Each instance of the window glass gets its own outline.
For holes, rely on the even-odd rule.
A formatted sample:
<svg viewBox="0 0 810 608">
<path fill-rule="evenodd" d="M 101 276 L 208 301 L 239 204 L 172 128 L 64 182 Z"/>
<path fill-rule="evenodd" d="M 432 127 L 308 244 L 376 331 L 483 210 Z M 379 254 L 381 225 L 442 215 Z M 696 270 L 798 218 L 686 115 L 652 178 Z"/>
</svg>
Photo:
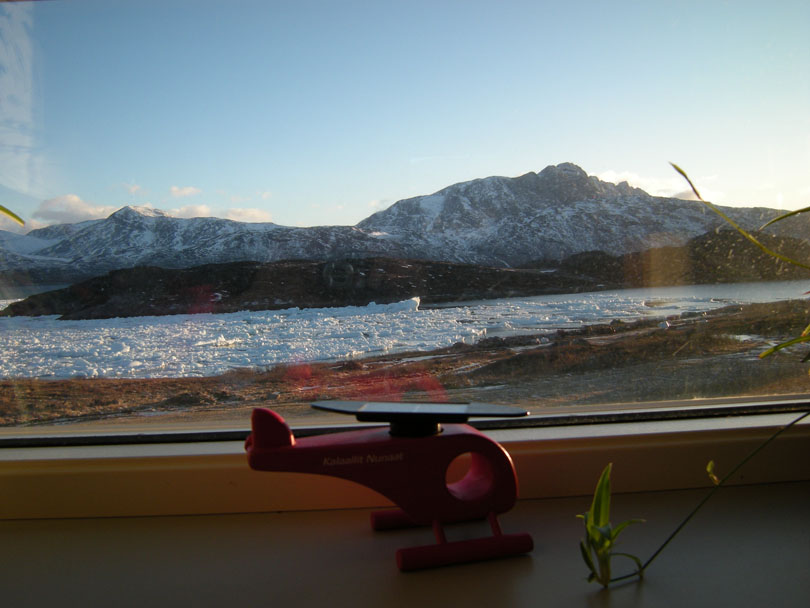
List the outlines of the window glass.
<svg viewBox="0 0 810 608">
<path fill-rule="evenodd" d="M 809 204 L 810 6 L 807 2 L 689 2 L 673 7 L 639 3 L 256 1 L 118 1 L 0 2 L 0 203 L 6 211 L 0 222 L 0 434 L 182 428 L 242 428 L 254 406 L 273 407 L 294 424 L 318 424 L 339 419 L 308 407 L 315 400 L 487 402 L 522 406 L 536 414 L 653 403 L 688 408 L 706 400 L 779 399 L 808 392 L 807 350 L 802 341 L 761 358 L 768 349 L 800 336 L 810 321 L 810 269 L 810 254 L 807 213 L 763 224 Z M 693 186 L 669 164 L 682 166 Z"/>
</svg>

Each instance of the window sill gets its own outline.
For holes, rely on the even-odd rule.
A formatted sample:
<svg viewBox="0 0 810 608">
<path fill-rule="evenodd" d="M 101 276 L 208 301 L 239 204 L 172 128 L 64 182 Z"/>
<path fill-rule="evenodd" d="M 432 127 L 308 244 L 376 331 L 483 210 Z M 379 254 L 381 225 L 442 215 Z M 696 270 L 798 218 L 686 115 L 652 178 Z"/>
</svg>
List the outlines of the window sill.
<svg viewBox="0 0 810 608">
<path fill-rule="evenodd" d="M 330 477 L 285 473 L 262 473 L 248 469 L 241 441 L 195 443 L 33 448 L 7 448 L 0 451 L 0 478 L 5 495 L 0 507 L 0 519 L 21 519 L 234 513 L 384 507 L 388 501 L 363 486 Z M 708 460 L 714 460 L 721 475 L 779 428 L 797 417 L 796 413 L 697 419 L 494 430 L 487 433 L 502 443 L 513 458 L 518 473 L 521 500 L 589 495 L 601 470 L 609 462 L 614 462 L 614 492 L 652 491 L 704 487 L 709 484 L 705 471 Z M 739 473 L 733 484 L 810 480 L 810 423 L 804 421 L 774 441 Z"/>
<path fill-rule="evenodd" d="M 393 559 L 396 549 L 432 542 L 430 529 L 371 532 L 367 509 L 168 517 L 0 521 L 0 535 L 7 550 L 0 553 L 0 585 L 6 606 L 54 606 L 69 603 L 90 607 L 289 605 L 300 606 L 418 606 L 422 607 L 485 606 L 569 607 L 574 606 L 688 606 L 692 607 L 805 606 L 810 589 L 806 573 L 810 537 L 806 516 L 810 482 L 729 487 L 718 493 L 655 561 L 642 582 L 614 586 L 609 592 L 586 582 L 587 573 L 577 546 L 582 534 L 581 521 L 573 516 L 588 509 L 588 497 L 524 500 L 500 519 L 505 532 L 530 532 L 536 548 L 527 556 L 400 574 Z M 647 523 L 631 527 L 622 534 L 622 549 L 646 559 L 705 494 L 705 489 L 617 495 L 613 502 L 614 521 L 643 516 Z M 467 529 L 452 525 L 447 531 L 450 540 L 462 537 Z M 617 575 L 628 571 L 619 559 L 613 564 Z"/>
<path fill-rule="evenodd" d="M 8 605 L 53 605 L 73 597 L 86 606 L 142 606 L 215 606 L 264 603 L 348 606 L 448 606 L 455 605 L 568 606 L 620 604 L 624 606 L 725 606 L 758 605 L 803 606 L 810 591 L 806 571 L 809 537 L 805 509 L 810 495 L 810 424 L 798 424 L 773 442 L 742 470 L 736 484 L 718 493 L 655 562 L 643 582 L 616 586 L 606 593 L 585 581 L 587 573 L 576 548 L 583 529 L 574 515 L 587 509 L 595 481 L 606 462 L 614 462 L 613 522 L 639 516 L 648 521 L 623 533 L 622 549 L 647 558 L 706 493 L 705 462 L 714 458 L 721 473 L 798 414 L 504 430 L 490 432 L 513 455 L 521 485 L 521 501 L 500 519 L 505 532 L 529 532 L 535 539 L 535 550 L 526 556 L 404 574 L 397 571 L 393 554 L 401 547 L 432 543 L 430 530 L 420 529 L 375 533 L 369 528 L 367 508 L 386 504 L 377 494 L 358 485 L 327 477 L 250 471 L 240 442 L 35 448 L 10 448 L 0 451 L 0 483 L 5 495 L 0 507 L 0 537 L 10 550 L 0 553 L 0 585 Z M 447 527 L 448 539 L 463 538 L 470 523 Z M 615 572 L 626 572 L 618 561 Z"/>
</svg>

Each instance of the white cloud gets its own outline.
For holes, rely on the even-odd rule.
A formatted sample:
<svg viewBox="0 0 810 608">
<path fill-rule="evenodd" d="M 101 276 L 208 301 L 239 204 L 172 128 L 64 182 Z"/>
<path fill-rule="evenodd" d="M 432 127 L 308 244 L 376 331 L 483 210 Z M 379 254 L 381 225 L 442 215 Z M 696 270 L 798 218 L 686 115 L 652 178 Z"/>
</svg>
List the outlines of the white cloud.
<svg viewBox="0 0 810 608">
<path fill-rule="evenodd" d="M 669 194 L 665 194 L 659 195 L 684 200 L 688 200 L 695 201 L 699 200 L 691 188 L 680 192 Z M 705 195 L 701 193 L 701 197 Z"/>
<path fill-rule="evenodd" d="M 42 201 L 31 217 L 43 220 L 46 224 L 57 223 L 74 223 L 88 220 L 105 218 L 120 207 L 94 205 L 83 200 L 75 194 L 69 194 Z"/>
<path fill-rule="evenodd" d="M 272 193 L 269 191 L 264 191 L 259 193 L 260 198 L 263 200 L 268 200 L 272 197 Z"/>
<path fill-rule="evenodd" d="M 136 193 L 142 189 L 141 186 L 133 183 L 122 183 L 123 187 L 131 194 L 135 194 Z"/>
<path fill-rule="evenodd" d="M 272 215 L 268 212 L 266 210 L 254 208 L 232 208 L 227 211 L 224 217 L 231 220 L 243 222 L 272 222 Z"/>
<path fill-rule="evenodd" d="M 191 186 L 186 186 L 182 187 L 176 186 L 170 186 L 170 192 L 171 196 L 175 198 L 179 198 L 191 196 L 196 195 L 201 193 L 201 189 Z"/>
<path fill-rule="evenodd" d="M 600 180 L 617 184 L 626 181 L 629 185 L 643 190 L 653 196 L 678 198 L 686 200 L 697 200 L 693 193 L 684 179 L 673 171 L 673 175 L 669 177 L 658 177 L 642 176 L 629 171 L 621 171 L 607 170 L 596 175 Z M 717 176 L 706 176 L 694 178 L 689 176 L 705 200 L 720 202 L 726 197 L 722 191 L 712 189 L 708 184 L 717 181 Z"/>
<path fill-rule="evenodd" d="M 182 207 L 165 211 L 171 216 L 181 218 L 208 217 L 212 216 L 211 209 L 206 205 L 187 205 Z"/>
</svg>

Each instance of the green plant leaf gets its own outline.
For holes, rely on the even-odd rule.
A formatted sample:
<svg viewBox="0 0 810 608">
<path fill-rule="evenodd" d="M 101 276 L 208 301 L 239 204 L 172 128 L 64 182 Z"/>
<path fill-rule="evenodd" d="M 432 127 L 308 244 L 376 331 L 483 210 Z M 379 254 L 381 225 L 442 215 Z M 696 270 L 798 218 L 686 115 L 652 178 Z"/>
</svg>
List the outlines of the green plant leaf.
<svg viewBox="0 0 810 608">
<path fill-rule="evenodd" d="M 768 356 L 778 351 L 790 346 L 801 343 L 810 341 L 810 335 L 802 335 L 792 339 L 774 346 L 759 354 L 759 358 L 763 358 Z"/>
<path fill-rule="evenodd" d="M 13 212 L 8 209 L 4 206 L 0 205 L 0 214 L 5 215 L 15 221 L 21 225 L 24 225 L 25 223 L 20 217 Z"/>
<path fill-rule="evenodd" d="M 625 521 L 614 528 L 610 522 L 610 506 L 611 492 L 610 475 L 612 471 L 612 463 L 609 463 L 602 472 L 596 486 L 592 502 L 589 511 L 576 516 L 584 521 L 586 530 L 586 538 L 580 542 L 580 550 L 582 557 L 590 571 L 588 582 L 598 581 L 603 587 L 608 587 L 611 582 L 611 560 L 616 555 L 620 555 L 636 561 L 639 576 L 643 567 L 637 557 L 628 554 L 613 553 L 613 548 L 616 539 L 623 529 L 632 524 L 644 521 L 637 518 Z"/>
<path fill-rule="evenodd" d="M 707 465 L 706 470 L 709 477 L 714 484 L 715 485 L 719 485 L 720 481 L 715 472 L 715 464 L 713 460 L 710 460 Z"/>
<path fill-rule="evenodd" d="M 602 473 L 595 489 L 593 502 L 591 508 L 591 520 L 596 527 L 609 525 L 610 515 L 610 494 L 611 490 L 610 481 L 610 476 L 612 468 L 612 463 L 609 463 L 605 468 Z"/>
<path fill-rule="evenodd" d="M 589 569 L 591 573 L 591 577 L 595 577 L 596 573 L 596 569 L 592 558 L 589 551 L 586 546 L 584 541 L 580 541 L 580 549 L 582 557 Z M 593 579 L 589 578 L 589 582 Z"/>
<path fill-rule="evenodd" d="M 762 230 L 768 226 L 775 223 L 783 220 L 790 217 L 810 211 L 810 207 L 806 207 L 801 209 L 795 210 L 781 215 L 767 222 L 760 227 L 759 230 Z"/>
<path fill-rule="evenodd" d="M 606 539 L 601 529 L 595 526 L 591 525 L 586 528 L 587 536 L 587 540 L 589 544 L 597 553 L 603 550 Z"/>
<path fill-rule="evenodd" d="M 684 170 L 674 163 L 670 162 L 671 166 L 686 180 L 690 187 L 692 191 L 700 201 L 704 200 Z"/>
<path fill-rule="evenodd" d="M 600 552 L 609 551 L 613 543 L 612 527 L 608 523 L 606 526 L 594 527 L 594 531 L 597 532 L 596 539 L 597 548 Z"/>
<path fill-rule="evenodd" d="M 632 524 L 640 523 L 644 523 L 645 521 L 644 519 L 634 518 L 636 519 L 627 520 L 618 524 L 612 531 L 612 540 L 616 541 L 615 540 L 622 531 L 628 526 Z"/>
</svg>

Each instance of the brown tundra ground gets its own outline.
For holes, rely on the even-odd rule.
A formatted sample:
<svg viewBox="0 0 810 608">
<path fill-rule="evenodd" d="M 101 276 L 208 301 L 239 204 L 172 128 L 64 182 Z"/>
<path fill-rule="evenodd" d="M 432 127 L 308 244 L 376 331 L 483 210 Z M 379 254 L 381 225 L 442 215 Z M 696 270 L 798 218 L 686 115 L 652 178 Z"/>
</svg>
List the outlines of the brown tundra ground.
<svg viewBox="0 0 810 608">
<path fill-rule="evenodd" d="M 171 379 L 79 379 L 64 380 L 0 379 L 0 434 L 57 429 L 67 431 L 89 428 L 169 428 L 173 425 L 247 427 L 252 408 L 271 407 L 287 418 L 305 422 L 320 422 L 323 415 L 309 408 L 309 402 L 323 399 L 473 401 L 523 405 L 528 409 L 679 400 L 808 392 L 810 363 L 801 362 L 806 351 L 801 345 L 760 360 L 758 356 L 768 345 L 799 335 L 810 320 L 810 304 L 805 300 L 729 307 L 714 312 L 670 319 L 666 328 L 658 320 L 588 326 L 578 330 L 505 338 L 487 338 L 474 345 L 458 345 L 429 352 L 407 353 L 354 360 L 277 366 L 268 370 L 236 370 L 214 377 Z"/>
</svg>

